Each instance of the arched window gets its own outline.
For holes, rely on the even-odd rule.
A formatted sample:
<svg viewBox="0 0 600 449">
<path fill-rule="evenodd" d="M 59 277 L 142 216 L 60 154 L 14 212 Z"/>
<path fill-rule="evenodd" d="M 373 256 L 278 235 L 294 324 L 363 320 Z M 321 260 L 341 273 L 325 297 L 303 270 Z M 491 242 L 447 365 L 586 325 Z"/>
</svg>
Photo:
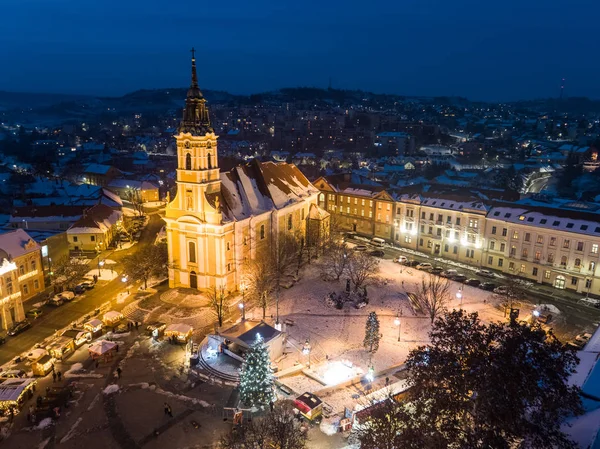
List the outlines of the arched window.
<svg viewBox="0 0 600 449">
<path fill-rule="evenodd" d="M 188 261 L 192 263 L 196 263 L 196 246 L 195 242 L 189 240 L 188 245 Z"/>
<path fill-rule="evenodd" d="M 287 226 L 288 230 L 291 230 L 292 228 L 293 223 L 292 222 L 292 215 L 290 215 L 292 214 L 288 215 L 288 222 Z"/>
<path fill-rule="evenodd" d="M 189 153 L 187 153 L 185 159 L 185 169 L 188 170 L 192 170 L 192 165 L 191 154 Z"/>
<path fill-rule="evenodd" d="M 36 270 L 36 262 L 35 260 L 31 262 L 31 267 L 32 271 Z"/>
<path fill-rule="evenodd" d="M 261 240 L 265 238 L 265 226 L 263 225 L 261 225 L 260 230 L 260 238 Z"/>
<path fill-rule="evenodd" d="M 229 251 L 230 249 L 230 242 L 226 242 L 226 250 Z"/>
<path fill-rule="evenodd" d="M 579 268 L 581 264 L 581 259 L 577 258 L 575 260 L 574 266 L 577 268 Z"/>
<path fill-rule="evenodd" d="M 207 155 L 207 163 L 208 169 L 212 169 L 212 164 L 211 155 L 209 152 Z"/>
<path fill-rule="evenodd" d="M 561 258 L 560 265 L 564 267 L 566 267 L 567 263 L 567 256 L 562 256 Z"/>
</svg>

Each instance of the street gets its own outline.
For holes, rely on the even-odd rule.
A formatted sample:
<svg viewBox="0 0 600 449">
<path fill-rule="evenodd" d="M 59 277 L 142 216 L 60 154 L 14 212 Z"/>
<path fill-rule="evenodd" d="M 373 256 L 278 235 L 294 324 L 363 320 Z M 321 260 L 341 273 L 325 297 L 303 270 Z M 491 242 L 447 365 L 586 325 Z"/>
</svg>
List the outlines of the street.
<svg viewBox="0 0 600 449">
<path fill-rule="evenodd" d="M 4 364 L 48 337 L 60 329 L 88 314 L 104 303 L 115 298 L 121 292 L 125 290 L 127 286 L 118 277 L 111 281 L 99 281 L 95 288 L 81 295 L 59 307 L 44 306 L 42 315 L 34 320 L 30 320 L 32 327 L 24 332 L 13 337 L 7 337 L 6 343 L 0 346 L 0 365 Z M 158 213 L 154 212 L 149 214 L 150 218 L 148 224 L 142 231 L 139 242 L 130 249 L 119 251 L 106 251 L 98 256 L 103 259 L 109 258 L 117 262 L 113 267 L 118 274 L 121 269 L 120 260 L 138 250 L 141 245 L 152 243 L 164 223 Z M 25 310 L 31 309 L 37 300 L 33 299 L 24 304 Z M 90 269 L 96 268 L 97 258 L 93 258 L 89 264 Z"/>
</svg>

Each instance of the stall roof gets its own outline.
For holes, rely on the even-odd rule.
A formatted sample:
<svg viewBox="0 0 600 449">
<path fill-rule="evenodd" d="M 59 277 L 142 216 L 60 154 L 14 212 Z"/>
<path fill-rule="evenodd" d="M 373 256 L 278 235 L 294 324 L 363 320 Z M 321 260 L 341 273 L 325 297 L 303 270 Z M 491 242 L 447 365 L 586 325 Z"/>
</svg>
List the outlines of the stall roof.
<svg viewBox="0 0 600 449">
<path fill-rule="evenodd" d="M 309 392 L 305 392 L 297 398 L 296 397 L 296 401 L 300 402 L 308 406 L 310 410 L 311 410 L 322 404 L 322 400 L 313 394 Z"/>
<path fill-rule="evenodd" d="M 172 324 L 168 325 L 164 332 L 177 332 L 182 334 L 186 334 L 192 331 L 193 327 L 189 325 L 182 323 L 174 323 Z"/>
<path fill-rule="evenodd" d="M 103 324 L 103 322 L 101 320 L 97 319 L 93 319 L 83 324 L 86 325 L 91 325 L 89 326 L 96 328 L 94 327 L 102 326 Z"/>
<path fill-rule="evenodd" d="M 23 391 L 27 389 L 29 385 L 36 382 L 36 379 L 8 379 L 0 385 L 0 402 L 9 401 L 15 401 L 19 398 Z"/>
<path fill-rule="evenodd" d="M 274 338 L 281 334 L 281 332 L 263 321 L 258 322 L 247 321 L 243 321 L 218 334 L 230 340 L 239 342 L 248 348 L 256 339 L 256 335 L 260 334 L 265 343 L 267 343 Z"/>
<path fill-rule="evenodd" d="M 91 352 L 97 354 L 102 355 L 114 349 L 118 345 L 114 342 L 104 340 L 100 340 L 91 344 L 88 349 L 90 353 Z"/>
<path fill-rule="evenodd" d="M 115 311 L 109 311 L 104 314 L 104 319 L 106 320 L 110 320 L 121 319 L 123 316 L 123 314 L 119 312 Z"/>
</svg>

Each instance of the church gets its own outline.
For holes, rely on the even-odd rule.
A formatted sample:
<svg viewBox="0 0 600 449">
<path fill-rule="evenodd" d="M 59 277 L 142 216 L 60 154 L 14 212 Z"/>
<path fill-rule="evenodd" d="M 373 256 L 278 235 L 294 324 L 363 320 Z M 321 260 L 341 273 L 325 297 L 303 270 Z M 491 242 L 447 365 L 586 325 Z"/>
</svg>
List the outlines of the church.
<svg viewBox="0 0 600 449">
<path fill-rule="evenodd" d="M 243 282 L 244 262 L 255 257 L 278 242 L 282 233 L 288 233 L 304 242 L 308 223 L 319 222 L 319 230 L 330 215 L 318 206 L 319 192 L 294 164 L 255 161 L 237 166 L 229 172 L 221 172 L 219 168 L 217 137 L 211 125 L 207 103 L 198 85 L 195 56 L 192 56 L 192 78 L 176 140 L 178 164 L 176 181 L 177 193 L 166 209 L 165 217 L 169 259 L 169 284 L 171 288 L 181 287 L 203 290 L 222 287 L 229 293 L 239 290 Z"/>
</svg>

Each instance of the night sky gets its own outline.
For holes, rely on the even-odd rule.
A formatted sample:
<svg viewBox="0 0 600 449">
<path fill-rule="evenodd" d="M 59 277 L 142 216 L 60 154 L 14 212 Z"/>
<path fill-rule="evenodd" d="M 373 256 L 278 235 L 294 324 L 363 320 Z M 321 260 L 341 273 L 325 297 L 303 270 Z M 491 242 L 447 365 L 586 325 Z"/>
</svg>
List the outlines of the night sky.
<svg viewBox="0 0 600 449">
<path fill-rule="evenodd" d="M 558 96 L 561 77 L 566 77 L 566 95 L 600 98 L 600 0 L 514 0 L 504 1 L 394 0 L 356 1 L 350 0 L 252 1 L 50 0 L 1 0 L 0 5 L 0 90 L 118 95 L 141 88 L 182 87 L 189 84 L 189 49 L 194 45 L 198 51 L 200 87 L 240 93 L 258 92 L 288 86 L 327 86 L 331 76 L 334 87 L 411 95 L 459 95 L 482 100 L 506 100 Z"/>
</svg>

